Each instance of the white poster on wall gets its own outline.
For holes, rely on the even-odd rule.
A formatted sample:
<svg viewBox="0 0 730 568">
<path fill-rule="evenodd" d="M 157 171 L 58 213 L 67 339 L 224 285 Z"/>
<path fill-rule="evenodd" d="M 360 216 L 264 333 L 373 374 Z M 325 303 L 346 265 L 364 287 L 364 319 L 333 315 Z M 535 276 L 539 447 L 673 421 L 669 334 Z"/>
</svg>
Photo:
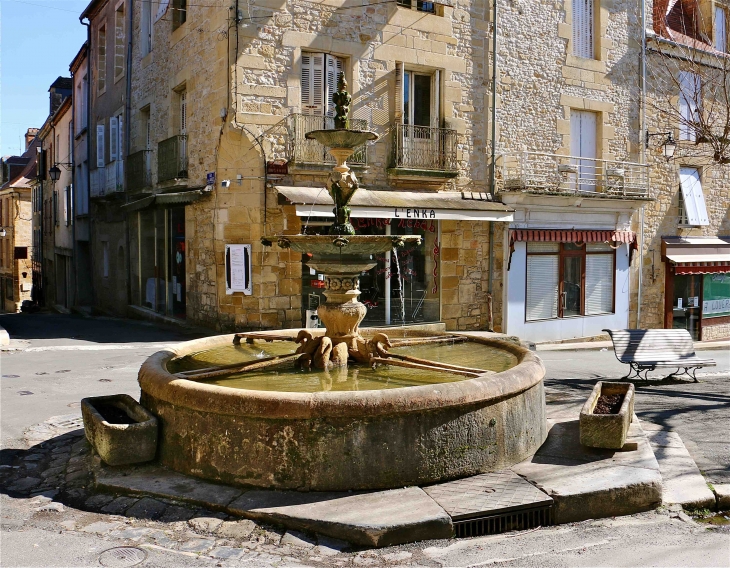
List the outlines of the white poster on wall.
<svg viewBox="0 0 730 568">
<path fill-rule="evenodd" d="M 241 292 L 247 295 L 252 295 L 251 244 L 227 244 L 225 252 L 226 286 L 226 294 L 230 295 L 237 292 Z"/>
</svg>

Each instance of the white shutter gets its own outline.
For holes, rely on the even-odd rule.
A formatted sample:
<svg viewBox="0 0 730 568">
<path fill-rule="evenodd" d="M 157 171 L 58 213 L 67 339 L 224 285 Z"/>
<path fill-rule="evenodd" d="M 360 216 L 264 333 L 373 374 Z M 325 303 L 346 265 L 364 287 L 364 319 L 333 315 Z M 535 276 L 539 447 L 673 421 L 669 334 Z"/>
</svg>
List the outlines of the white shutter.
<svg viewBox="0 0 730 568">
<path fill-rule="evenodd" d="M 702 226 L 709 225 L 709 220 L 703 193 L 699 172 L 696 168 L 688 168 L 684 167 L 680 169 L 680 180 L 683 202 L 687 219 L 689 225 L 698 226 Z"/>
<path fill-rule="evenodd" d="M 115 161 L 117 158 L 118 134 L 118 123 L 116 117 L 110 117 L 110 161 Z"/>
<path fill-rule="evenodd" d="M 573 55 L 578 57 L 594 59 L 594 27 L 593 4 L 594 0 L 573 0 L 572 6 L 573 10 L 572 18 L 573 20 Z"/>
<path fill-rule="evenodd" d="M 301 114 L 316 115 L 322 116 L 325 110 L 323 105 L 324 95 L 324 54 L 302 54 L 301 77 Z"/>
<path fill-rule="evenodd" d="M 611 313 L 613 309 L 613 296 L 614 254 L 586 254 L 586 266 L 585 315 L 592 315 L 606 313 Z"/>
<path fill-rule="evenodd" d="M 329 55 L 325 55 L 326 71 L 326 84 L 325 82 L 326 91 L 324 95 L 324 99 L 326 110 L 326 115 L 333 117 L 335 114 L 335 106 L 332 100 L 332 96 L 337 90 L 337 85 L 340 73 L 344 72 L 344 63 L 342 59 Z"/>
<path fill-rule="evenodd" d="M 571 110 L 571 155 L 581 159 L 576 160 L 574 165 L 578 166 L 578 179 L 576 188 L 582 191 L 595 191 L 597 174 L 595 158 L 597 153 L 597 114 L 592 112 Z"/>
<path fill-rule="evenodd" d="M 97 168 L 103 168 L 105 165 L 105 142 L 104 140 L 105 128 L 104 124 L 97 124 L 96 139 Z"/>
<path fill-rule="evenodd" d="M 432 76 L 431 95 L 431 127 L 438 128 L 441 126 L 440 121 L 440 70 L 435 70 Z"/>
<path fill-rule="evenodd" d="M 123 161 L 124 157 L 124 150 L 123 139 L 124 135 L 123 124 L 123 116 L 119 114 L 118 119 L 118 159 Z"/>
<path fill-rule="evenodd" d="M 700 91 L 699 76 L 691 72 L 683 71 L 679 73 L 679 84 L 680 88 L 679 99 L 680 114 L 681 118 L 680 125 L 680 140 L 696 141 L 696 131 L 694 127 L 698 120 L 698 106 Z"/>
<path fill-rule="evenodd" d="M 396 123 L 403 123 L 403 110 L 404 94 L 403 90 L 404 82 L 404 67 L 402 62 L 396 62 L 395 77 L 395 119 Z"/>
<path fill-rule="evenodd" d="M 727 51 L 727 28 L 726 13 L 724 9 L 716 6 L 715 9 L 715 47 L 718 51 L 725 52 Z"/>
<path fill-rule="evenodd" d="M 526 309 L 526 321 L 530 321 L 557 318 L 558 286 L 558 277 L 559 255 L 527 255 L 527 286 Z"/>
<path fill-rule="evenodd" d="M 158 5 L 158 9 L 154 19 L 154 23 L 161 19 L 165 14 L 168 8 L 170 0 L 160 0 Z M 154 0 L 150 0 L 151 3 Z"/>
</svg>

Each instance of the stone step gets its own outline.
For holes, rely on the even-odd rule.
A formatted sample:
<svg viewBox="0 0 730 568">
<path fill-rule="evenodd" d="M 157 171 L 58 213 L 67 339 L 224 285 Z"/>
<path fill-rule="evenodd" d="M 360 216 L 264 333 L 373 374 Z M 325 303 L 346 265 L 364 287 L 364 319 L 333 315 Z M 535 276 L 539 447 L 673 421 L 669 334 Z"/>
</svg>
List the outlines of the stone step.
<svg viewBox="0 0 730 568">
<path fill-rule="evenodd" d="M 715 508 L 716 500 L 714 493 L 710 490 L 703 476 L 677 433 L 652 423 L 644 422 L 643 426 L 658 463 L 660 472 L 662 476 L 662 500 L 665 505 L 679 504 L 687 508 Z"/>
</svg>

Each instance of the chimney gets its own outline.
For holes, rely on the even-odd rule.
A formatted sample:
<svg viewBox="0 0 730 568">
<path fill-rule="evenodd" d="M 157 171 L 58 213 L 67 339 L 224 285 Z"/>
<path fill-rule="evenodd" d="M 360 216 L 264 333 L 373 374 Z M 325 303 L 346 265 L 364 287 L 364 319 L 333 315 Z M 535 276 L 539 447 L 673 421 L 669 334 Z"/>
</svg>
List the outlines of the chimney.
<svg viewBox="0 0 730 568">
<path fill-rule="evenodd" d="M 34 139 L 37 135 L 39 130 L 38 128 L 28 128 L 28 129 L 25 135 L 25 149 L 27 150 L 30 146 Z"/>
</svg>

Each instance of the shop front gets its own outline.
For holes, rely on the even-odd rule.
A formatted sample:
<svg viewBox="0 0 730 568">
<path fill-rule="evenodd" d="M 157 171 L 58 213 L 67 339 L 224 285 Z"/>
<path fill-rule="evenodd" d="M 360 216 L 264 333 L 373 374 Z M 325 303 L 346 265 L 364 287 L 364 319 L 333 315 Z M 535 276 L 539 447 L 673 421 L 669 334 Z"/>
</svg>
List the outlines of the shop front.
<svg viewBox="0 0 730 568">
<path fill-rule="evenodd" d="M 711 340 L 730 337 L 730 237 L 664 237 L 662 241 L 662 258 L 667 265 L 665 284 L 665 328 L 686 329 L 695 340 Z"/>
<path fill-rule="evenodd" d="M 511 221 L 511 210 L 502 204 L 483 199 L 469 198 L 460 192 L 425 193 L 388 191 L 371 191 L 360 189 L 351 202 L 351 220 L 357 234 L 368 235 L 420 235 L 424 239 L 419 246 L 373 255 L 375 266 L 360 276 L 361 301 L 369 308 L 363 326 L 407 325 L 439 322 L 443 320 L 441 294 L 442 255 L 441 250 L 443 221 Z M 297 214 L 301 221 L 301 232 L 307 234 L 324 234 L 331 223 L 333 203 L 327 192 L 320 188 L 277 187 L 282 203 L 295 205 Z M 319 326 L 316 316 L 316 309 L 324 300 L 324 276 L 307 265 L 308 256 L 304 254 L 302 261 L 302 315 L 305 327 Z"/>
</svg>

